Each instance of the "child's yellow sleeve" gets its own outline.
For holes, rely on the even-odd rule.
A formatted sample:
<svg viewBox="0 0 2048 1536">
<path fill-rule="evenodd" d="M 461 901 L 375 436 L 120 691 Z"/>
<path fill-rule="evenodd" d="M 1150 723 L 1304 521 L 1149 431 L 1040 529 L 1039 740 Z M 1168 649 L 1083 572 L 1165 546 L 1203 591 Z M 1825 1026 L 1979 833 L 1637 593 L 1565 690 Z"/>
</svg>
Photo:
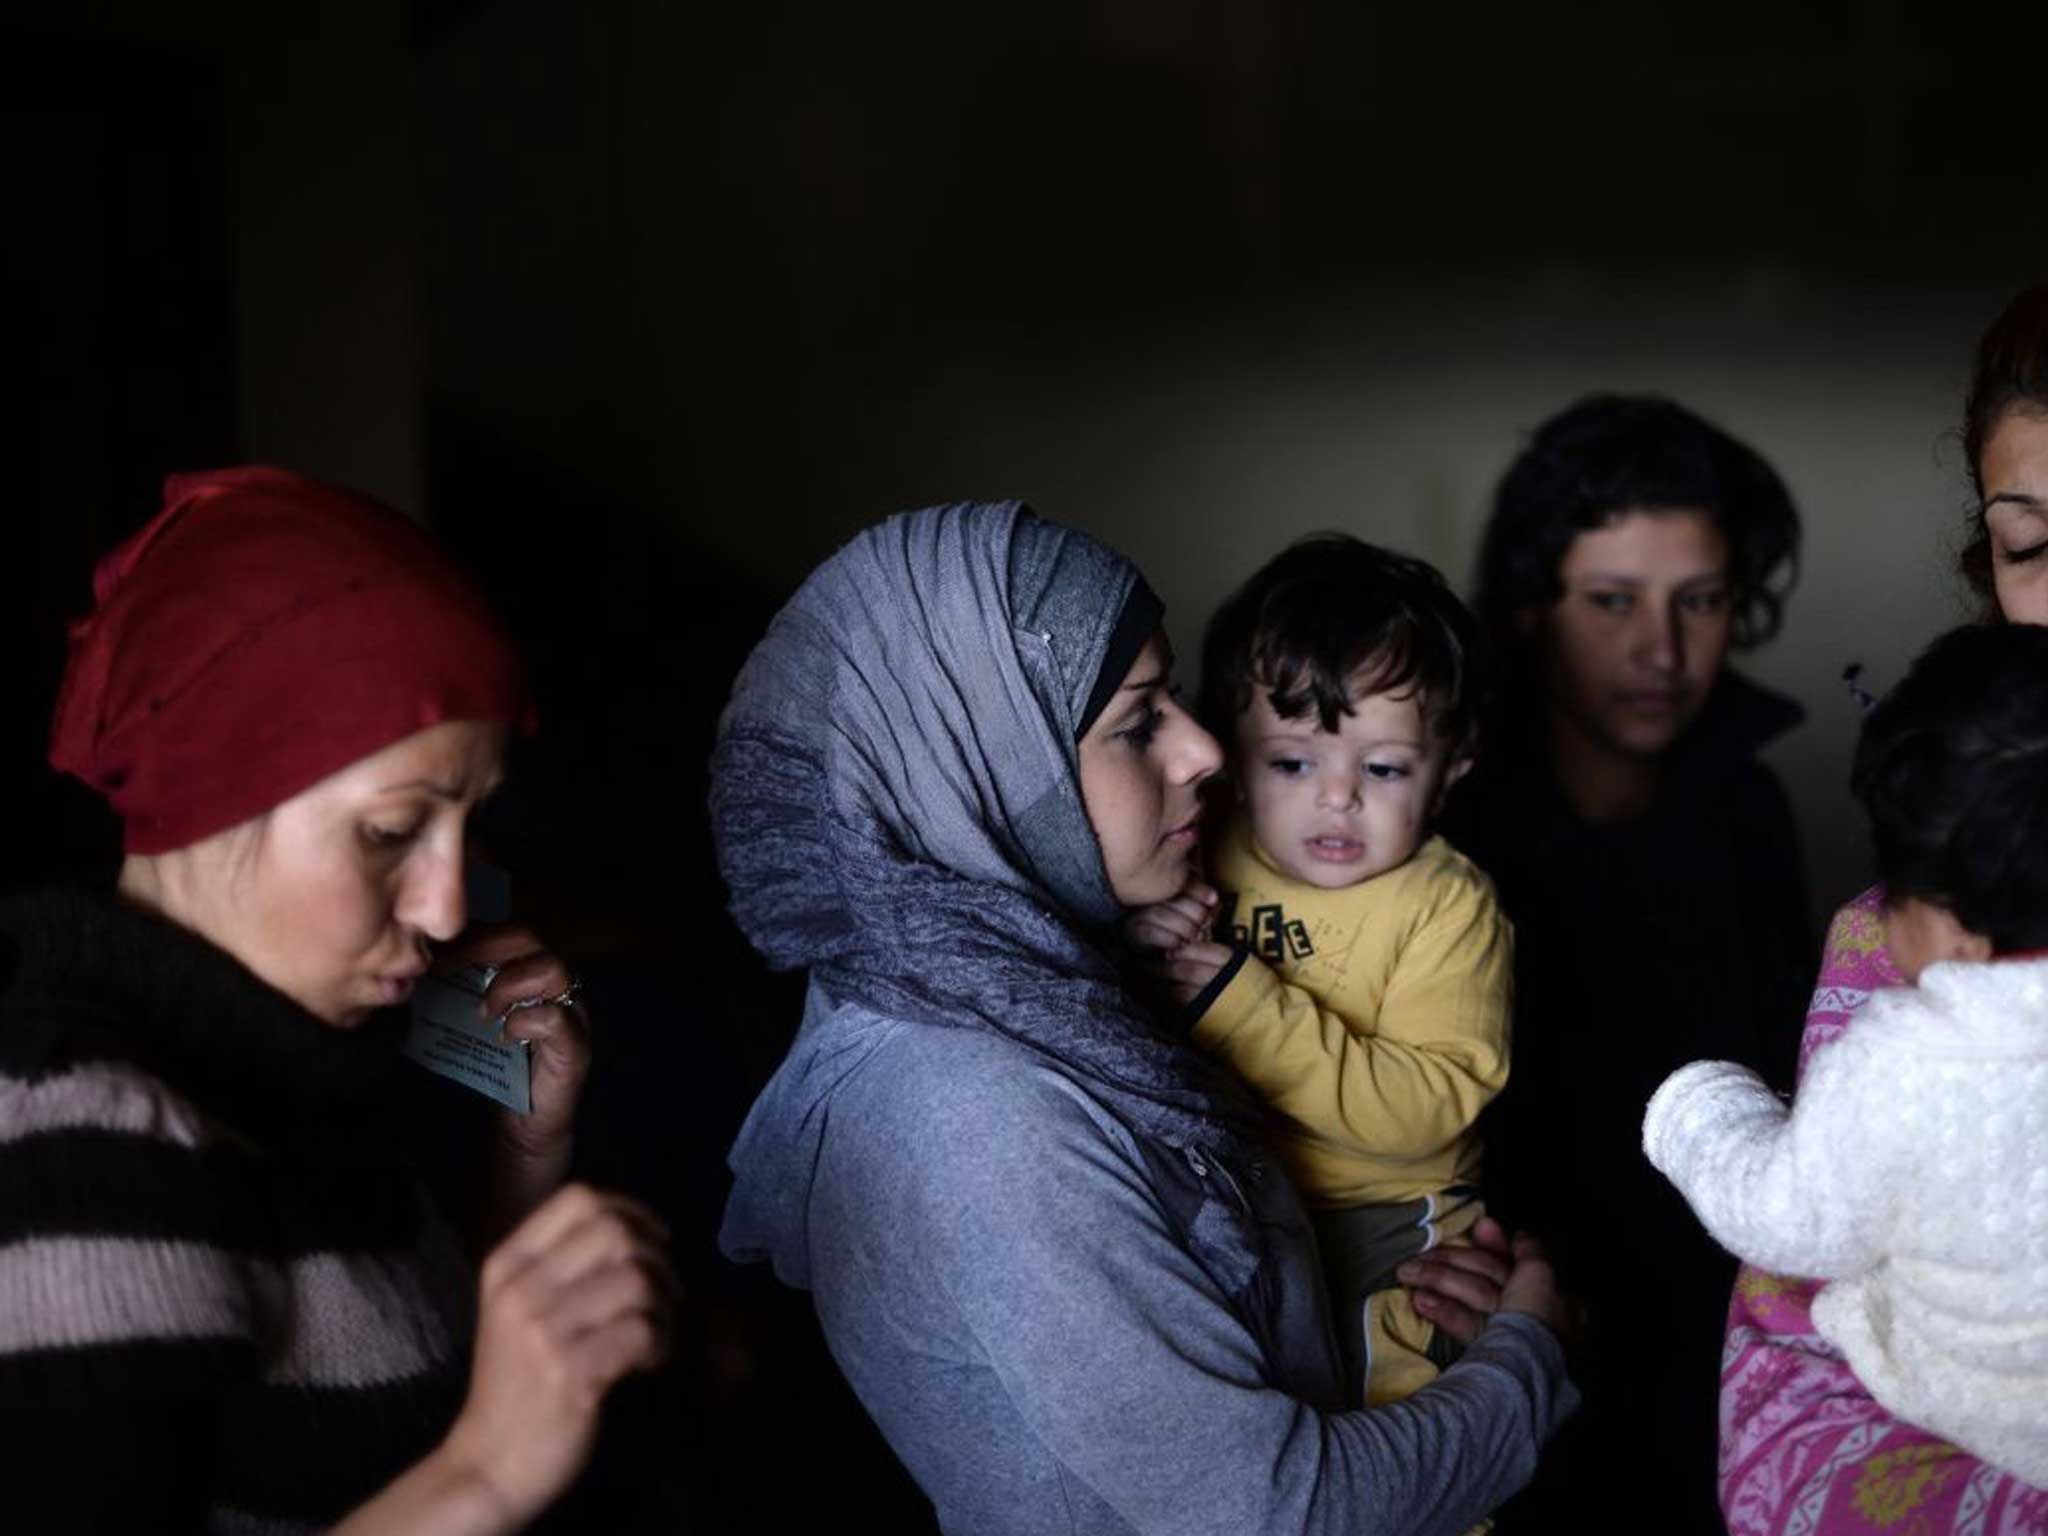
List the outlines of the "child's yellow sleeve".
<svg viewBox="0 0 2048 1536">
<path fill-rule="evenodd" d="M 1405 925 L 1375 1017 L 1356 995 L 1363 987 L 1342 986 L 1322 1000 L 1251 955 L 1192 1028 L 1195 1043 L 1228 1062 L 1260 1095 L 1312 1137 L 1385 1162 L 1437 1158 L 1459 1141 L 1507 1080 L 1512 989 L 1512 931 L 1483 876 L 1463 865 L 1443 868 L 1427 880 L 1412 923 Z"/>
</svg>

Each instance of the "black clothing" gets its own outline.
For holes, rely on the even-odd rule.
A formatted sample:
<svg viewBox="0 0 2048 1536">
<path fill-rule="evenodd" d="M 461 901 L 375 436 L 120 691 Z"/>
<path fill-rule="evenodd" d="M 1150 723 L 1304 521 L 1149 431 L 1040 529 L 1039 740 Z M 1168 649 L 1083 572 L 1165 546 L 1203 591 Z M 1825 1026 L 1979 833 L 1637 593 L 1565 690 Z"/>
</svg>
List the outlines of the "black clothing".
<svg viewBox="0 0 2048 1536">
<path fill-rule="evenodd" d="M 460 1404 L 471 1307 L 469 1269 L 416 1179 L 392 1118 L 399 1085 L 388 1040 L 326 1027 L 202 938 L 105 896 L 60 891 L 0 908 L 0 1421 L 8 1425 L 12 1528 L 67 1531 L 308 1530 L 332 1523 L 435 1446 Z"/>
<path fill-rule="evenodd" d="M 1722 1532 L 1714 1488 L 1719 1350 L 1735 1266 L 1641 1153 L 1640 1128 L 1646 1102 L 1668 1072 L 1695 1058 L 1738 1060 L 1790 1090 L 1816 941 L 1797 834 L 1782 788 L 1753 754 L 1803 717 L 1798 705 L 1725 672 L 1699 717 L 1667 754 L 1657 795 L 1641 817 L 1595 824 L 1576 817 L 1554 779 L 1540 728 L 1516 733 L 1461 786 L 1445 831 L 1492 876 L 1516 929 L 1517 993 L 1510 1082 L 1487 1119 L 1488 1207 L 1511 1227 L 1543 1236 L 1564 1287 L 1587 1307 L 1585 1353 L 1573 1364 L 1586 1404 L 1518 1505 L 1536 1528 L 1610 1509 L 1636 1526 L 1654 1512 L 1656 1529 Z M 1634 1475 L 1659 1480 L 1647 1503 L 1632 1498 Z"/>
</svg>

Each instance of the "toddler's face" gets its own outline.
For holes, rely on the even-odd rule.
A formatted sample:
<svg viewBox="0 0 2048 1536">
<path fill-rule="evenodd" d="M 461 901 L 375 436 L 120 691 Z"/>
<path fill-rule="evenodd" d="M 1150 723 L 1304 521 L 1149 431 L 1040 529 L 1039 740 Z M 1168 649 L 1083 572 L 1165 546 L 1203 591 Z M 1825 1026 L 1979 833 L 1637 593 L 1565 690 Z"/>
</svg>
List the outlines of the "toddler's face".
<svg viewBox="0 0 2048 1536">
<path fill-rule="evenodd" d="M 1262 686 L 1238 719 L 1233 744 L 1236 776 L 1258 846 L 1275 866 L 1294 879 L 1325 889 L 1344 888 L 1395 868 L 1408 859 L 1424 839 L 1443 792 L 1468 764 L 1450 762 L 1448 748 L 1427 728 L 1418 691 L 1361 693 L 1354 678 L 1351 713 L 1340 717 L 1336 732 L 1324 731 L 1313 712 L 1297 721 L 1280 718 Z"/>
</svg>

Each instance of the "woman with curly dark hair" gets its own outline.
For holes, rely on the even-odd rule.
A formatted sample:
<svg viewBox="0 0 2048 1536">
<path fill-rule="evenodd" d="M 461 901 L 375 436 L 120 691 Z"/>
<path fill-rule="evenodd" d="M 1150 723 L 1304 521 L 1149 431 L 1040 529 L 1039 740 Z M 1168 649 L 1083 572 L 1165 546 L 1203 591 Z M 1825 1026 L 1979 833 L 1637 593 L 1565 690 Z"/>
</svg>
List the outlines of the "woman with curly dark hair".
<svg viewBox="0 0 2048 1536">
<path fill-rule="evenodd" d="M 1796 832 L 1783 790 L 1756 753 L 1802 718 L 1799 707 L 1728 670 L 1726 656 L 1774 636 L 1795 571 L 1800 522 L 1784 482 L 1755 451 L 1668 399 L 1606 395 L 1587 398 L 1543 424 L 1503 478 L 1482 546 L 1477 607 L 1499 650 L 1502 696 L 1495 735 L 1453 807 L 1450 835 L 1492 875 L 1517 930 L 1517 998 L 1512 1075 L 1489 1128 L 1490 1205 L 1547 1235 L 1565 1284 L 1586 1301 L 1585 1413 L 1530 1492 L 1531 1516 L 1642 1515 L 1626 1466 L 1656 1466 L 1658 1528 L 1715 1531 L 1713 1391 L 1721 1325 L 1733 1268 L 1639 1154 L 1641 1106 L 1669 1070 L 1696 1057 L 1738 1060 L 1789 1087 L 1813 937 Z"/>
</svg>

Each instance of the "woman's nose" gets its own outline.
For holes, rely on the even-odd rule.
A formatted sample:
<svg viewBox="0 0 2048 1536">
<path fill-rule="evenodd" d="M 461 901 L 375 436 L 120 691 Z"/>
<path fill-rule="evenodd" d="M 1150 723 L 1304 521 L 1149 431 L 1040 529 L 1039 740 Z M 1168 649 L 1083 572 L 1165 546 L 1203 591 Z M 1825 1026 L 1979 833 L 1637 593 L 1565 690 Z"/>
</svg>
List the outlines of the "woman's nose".
<svg viewBox="0 0 2048 1536">
<path fill-rule="evenodd" d="M 1638 662 L 1657 672 L 1675 672 L 1680 670 L 1683 653 L 1678 611 L 1675 604 L 1647 602 L 1640 605 L 1633 641 L 1634 654 Z"/>
<path fill-rule="evenodd" d="M 1214 775 L 1222 766 L 1223 754 L 1217 740 L 1190 715 L 1176 704 L 1171 706 L 1177 719 L 1173 722 L 1179 727 L 1175 734 L 1172 767 L 1175 782 L 1199 783 Z"/>
<path fill-rule="evenodd" d="M 463 850 L 456 848 L 423 850 L 419 860 L 406 870 L 396 915 L 401 922 L 436 941 L 449 941 L 461 932 L 467 921 Z"/>
</svg>

